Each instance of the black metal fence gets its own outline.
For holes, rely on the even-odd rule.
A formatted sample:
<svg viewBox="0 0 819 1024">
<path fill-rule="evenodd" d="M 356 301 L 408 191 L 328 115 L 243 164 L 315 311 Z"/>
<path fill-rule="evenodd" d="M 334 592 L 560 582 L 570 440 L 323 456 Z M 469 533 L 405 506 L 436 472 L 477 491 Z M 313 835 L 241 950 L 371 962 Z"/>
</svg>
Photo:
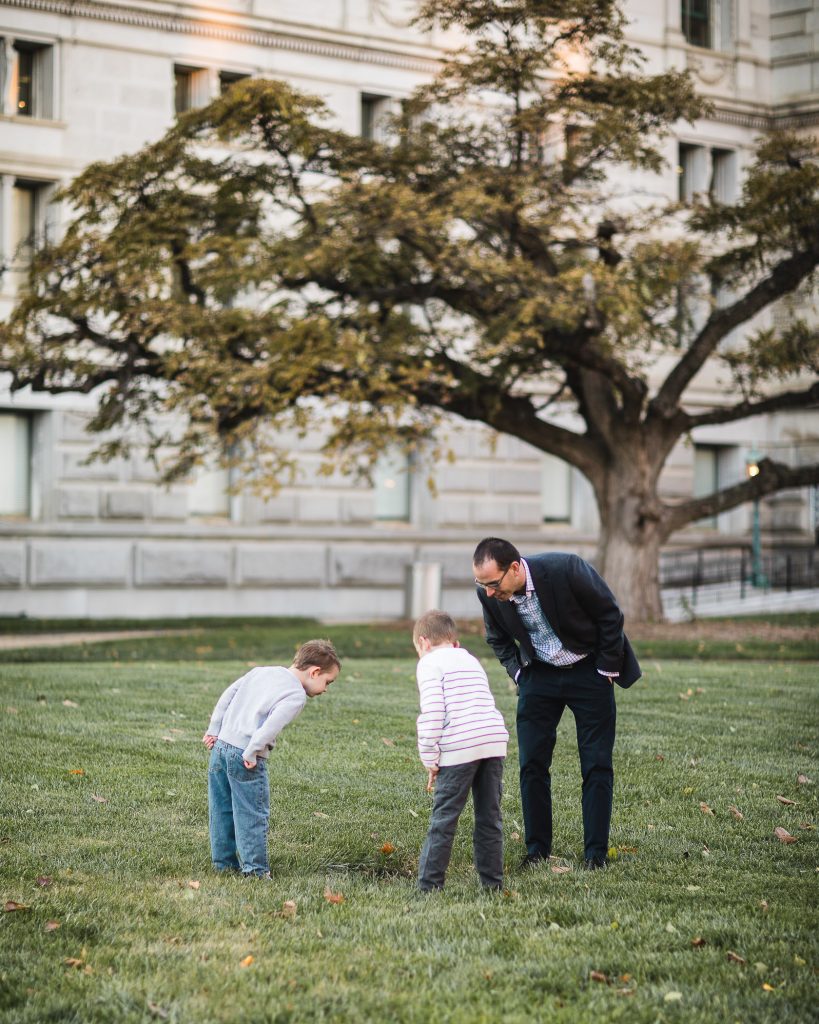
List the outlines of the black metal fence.
<svg viewBox="0 0 819 1024">
<path fill-rule="evenodd" d="M 747 587 L 755 586 L 788 591 L 819 587 L 819 549 L 814 547 L 772 548 L 762 552 L 755 566 L 751 546 L 735 546 L 728 548 L 701 548 L 663 553 L 660 563 L 660 583 L 662 588 L 691 588 L 695 593 L 698 588 L 720 584 L 739 584 L 743 597 Z"/>
</svg>

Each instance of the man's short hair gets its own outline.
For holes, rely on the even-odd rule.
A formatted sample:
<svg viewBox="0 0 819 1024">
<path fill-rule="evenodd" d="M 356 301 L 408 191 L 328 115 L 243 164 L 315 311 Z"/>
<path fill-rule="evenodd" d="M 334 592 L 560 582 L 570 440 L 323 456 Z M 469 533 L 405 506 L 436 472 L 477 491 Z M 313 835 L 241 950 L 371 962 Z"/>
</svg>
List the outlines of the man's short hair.
<svg viewBox="0 0 819 1024">
<path fill-rule="evenodd" d="M 482 540 L 476 547 L 473 557 L 473 565 L 479 567 L 490 561 L 495 561 L 499 569 L 506 571 L 512 563 L 521 561 L 521 556 L 517 548 L 509 542 L 499 538 L 489 537 Z"/>
<path fill-rule="evenodd" d="M 458 638 L 457 627 L 452 617 L 447 613 L 434 608 L 418 618 L 413 628 L 413 643 L 417 644 L 421 637 L 426 637 L 433 646 L 447 642 L 455 642 Z"/>
<path fill-rule="evenodd" d="M 313 639 L 302 644 L 296 653 L 293 664 L 297 669 L 302 670 L 316 666 L 327 672 L 336 666 L 340 671 L 341 663 L 333 643 L 327 639 Z"/>
</svg>

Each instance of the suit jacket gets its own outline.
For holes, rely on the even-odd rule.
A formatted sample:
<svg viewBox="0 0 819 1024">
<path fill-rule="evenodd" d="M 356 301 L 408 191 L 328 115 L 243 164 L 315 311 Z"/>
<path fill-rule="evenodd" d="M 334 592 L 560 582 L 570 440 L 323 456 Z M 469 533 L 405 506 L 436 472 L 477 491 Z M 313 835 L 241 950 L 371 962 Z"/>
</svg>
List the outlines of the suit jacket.
<svg viewBox="0 0 819 1024">
<path fill-rule="evenodd" d="M 529 567 L 534 587 L 544 613 L 557 636 L 568 650 L 578 654 L 593 654 L 596 668 L 619 673 L 615 681 L 622 687 L 631 686 L 641 675 L 639 664 L 623 629 L 623 615 L 610 588 L 590 564 L 575 554 L 544 553 L 533 556 L 524 556 Z M 510 601 L 499 601 L 477 588 L 483 611 L 487 641 L 513 681 L 521 668 L 528 666 L 536 658 L 530 637 L 520 618 L 516 605 Z"/>
</svg>

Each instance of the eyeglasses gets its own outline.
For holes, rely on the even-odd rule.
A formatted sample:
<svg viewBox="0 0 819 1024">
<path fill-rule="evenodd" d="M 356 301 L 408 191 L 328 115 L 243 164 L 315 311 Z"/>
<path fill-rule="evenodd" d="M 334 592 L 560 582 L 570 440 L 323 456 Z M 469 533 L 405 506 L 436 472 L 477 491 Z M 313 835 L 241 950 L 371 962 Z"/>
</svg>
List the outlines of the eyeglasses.
<svg viewBox="0 0 819 1024">
<path fill-rule="evenodd" d="M 510 563 L 510 564 L 501 576 L 497 580 L 486 583 L 480 581 L 476 578 L 473 579 L 476 585 L 485 591 L 489 589 L 497 589 L 514 563 Z"/>
</svg>

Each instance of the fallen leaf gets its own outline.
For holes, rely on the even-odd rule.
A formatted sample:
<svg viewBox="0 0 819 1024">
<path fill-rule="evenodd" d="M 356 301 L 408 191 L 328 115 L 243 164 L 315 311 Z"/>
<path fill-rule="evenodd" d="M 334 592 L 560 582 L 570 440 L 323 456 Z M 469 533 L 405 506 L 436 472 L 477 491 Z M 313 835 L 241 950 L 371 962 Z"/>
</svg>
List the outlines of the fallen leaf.
<svg viewBox="0 0 819 1024">
<path fill-rule="evenodd" d="M 36 884 L 41 887 L 46 888 L 51 885 L 53 880 L 51 876 L 38 876 L 36 880 Z"/>
<path fill-rule="evenodd" d="M 30 910 L 30 906 L 15 902 L 15 901 L 10 900 L 6 901 L 3 908 L 5 912 L 11 912 L 26 911 Z"/>
<path fill-rule="evenodd" d="M 693 768 L 696 767 L 699 763 L 699 759 L 691 758 L 689 762 L 689 766 Z"/>
<path fill-rule="evenodd" d="M 800 773 L 797 777 L 797 782 L 802 785 L 808 784 L 812 784 L 812 780 L 804 774 Z"/>
<path fill-rule="evenodd" d="M 655 760 L 661 762 L 665 761 L 665 756 L 661 754 L 656 754 L 655 756 Z"/>
<path fill-rule="evenodd" d="M 64 959 L 64 964 L 69 967 L 76 968 L 83 966 L 84 960 L 80 958 L 69 957 Z"/>
<path fill-rule="evenodd" d="M 147 1004 L 149 1010 L 152 1016 L 164 1020 L 169 1019 L 169 1011 L 158 1004 L 148 1001 Z"/>
<path fill-rule="evenodd" d="M 621 975 L 619 980 L 625 983 L 632 981 L 632 977 L 629 973 L 625 973 Z"/>
<path fill-rule="evenodd" d="M 519 841 L 520 839 L 520 833 L 516 832 L 512 832 L 510 836 L 511 839 L 515 841 Z"/>
<path fill-rule="evenodd" d="M 785 806 L 796 806 L 796 801 L 787 798 L 781 795 L 777 795 L 776 800 L 781 804 Z"/>
<path fill-rule="evenodd" d="M 551 865 L 551 873 L 559 874 L 570 873 L 572 869 L 568 866 L 557 864 L 559 865 Z"/>
<path fill-rule="evenodd" d="M 712 809 L 708 804 L 704 802 L 700 802 L 699 807 L 702 813 L 706 815 L 714 816 L 715 813 Z"/>
<path fill-rule="evenodd" d="M 68 772 L 70 775 L 83 776 L 85 775 L 85 770 L 80 768 L 81 769 L 72 769 Z"/>
<path fill-rule="evenodd" d="M 616 990 L 618 996 L 630 996 L 636 994 L 636 988 L 623 987 Z"/>
<path fill-rule="evenodd" d="M 687 701 L 691 698 L 689 694 L 680 692 L 678 695 L 680 700 Z"/>
<path fill-rule="evenodd" d="M 254 958 L 252 955 L 248 955 L 240 962 L 240 966 L 244 967 L 248 967 L 254 962 Z"/>
<path fill-rule="evenodd" d="M 187 884 L 189 888 L 195 890 L 199 890 L 201 882 L 197 880 L 189 880 Z"/>
<path fill-rule="evenodd" d="M 92 800 L 98 803 L 104 804 L 108 802 L 107 798 L 94 794 L 92 794 L 91 797 Z"/>
<path fill-rule="evenodd" d="M 594 981 L 608 984 L 609 980 L 606 974 L 600 971 L 592 970 L 590 973 L 590 980 Z"/>
<path fill-rule="evenodd" d="M 729 950 L 726 955 L 726 959 L 730 962 L 741 964 L 745 964 L 746 960 L 735 952 Z"/>
<path fill-rule="evenodd" d="M 164 735 L 161 737 L 164 742 L 171 743 L 176 743 L 175 739 L 171 736 L 167 735 Z"/>
<path fill-rule="evenodd" d="M 344 894 L 332 892 L 329 887 L 324 890 L 324 897 L 327 902 L 334 904 L 340 904 L 344 902 Z"/>
<path fill-rule="evenodd" d="M 780 826 L 775 828 L 774 833 L 781 842 L 788 844 L 793 843 L 797 841 L 797 837 L 790 834 L 787 830 Z"/>
<path fill-rule="evenodd" d="M 731 814 L 736 820 L 740 821 L 744 820 L 744 816 L 740 810 L 734 805 L 730 805 L 729 810 Z"/>
<path fill-rule="evenodd" d="M 815 830 L 815 826 L 809 822 L 800 823 L 799 828 L 803 830 Z"/>
<path fill-rule="evenodd" d="M 771 992 L 775 991 L 774 987 L 769 984 L 768 982 L 764 983 L 761 986 L 764 991 Z"/>
<path fill-rule="evenodd" d="M 68 699 L 62 701 L 63 706 L 74 708 L 78 708 L 79 706 L 77 703 Z"/>
<path fill-rule="evenodd" d="M 323 812 L 319 811 L 315 811 L 313 812 L 314 816 L 321 818 L 329 818 L 329 815 Z"/>
<path fill-rule="evenodd" d="M 297 903 L 293 900 L 288 900 L 283 902 L 281 913 L 283 917 L 295 917 L 297 908 Z"/>
<path fill-rule="evenodd" d="M 691 946 L 694 948 L 701 948 L 708 944 L 705 939 L 699 936 L 697 936 L 691 940 Z"/>
<path fill-rule="evenodd" d="M 386 856 L 392 855 L 395 851 L 395 847 L 389 842 L 385 842 L 380 849 L 380 853 Z"/>
<path fill-rule="evenodd" d="M 670 1003 L 675 1002 L 681 1002 L 683 997 L 681 992 L 677 991 L 668 991 L 664 996 L 664 1002 Z"/>
<path fill-rule="evenodd" d="M 382 737 L 382 741 L 384 745 L 390 747 L 394 747 L 395 745 L 394 741 L 388 738 Z"/>
<path fill-rule="evenodd" d="M 769 908 L 769 905 L 767 900 L 761 900 L 759 904 L 759 905 L 763 912 L 767 912 Z"/>
<path fill-rule="evenodd" d="M 45 923 L 44 927 L 44 931 L 48 933 L 55 931 L 60 928 L 60 922 L 54 920 L 50 920 Z"/>
</svg>

